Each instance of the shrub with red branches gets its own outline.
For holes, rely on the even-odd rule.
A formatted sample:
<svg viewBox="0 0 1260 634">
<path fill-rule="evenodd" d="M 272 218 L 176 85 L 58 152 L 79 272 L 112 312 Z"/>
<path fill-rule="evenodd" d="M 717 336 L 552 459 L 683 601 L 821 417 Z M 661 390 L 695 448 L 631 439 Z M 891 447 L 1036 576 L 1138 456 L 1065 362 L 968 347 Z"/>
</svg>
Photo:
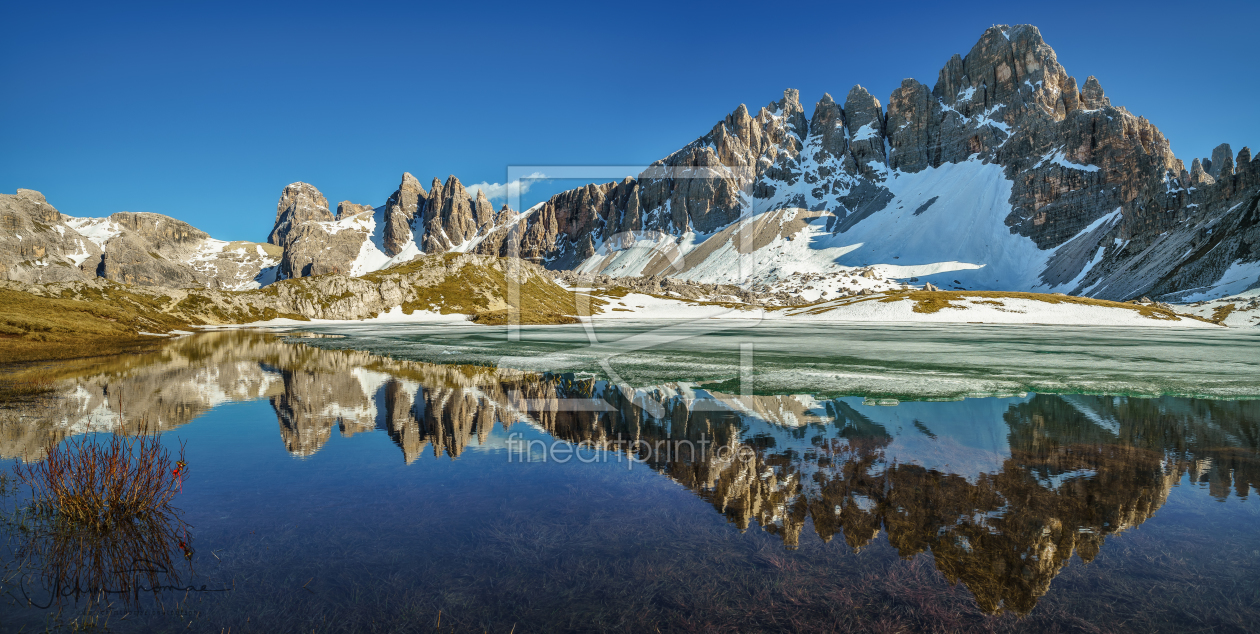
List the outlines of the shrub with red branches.
<svg viewBox="0 0 1260 634">
<path fill-rule="evenodd" d="M 182 482 L 188 473 L 182 443 L 176 460 L 172 462 L 170 453 L 161 443 L 158 434 L 143 432 L 135 436 L 111 435 L 108 441 L 100 442 L 93 435 L 73 438 L 51 449 L 43 461 L 17 466 L 16 474 L 31 490 L 31 499 L 36 511 L 53 515 L 57 521 L 88 527 L 106 528 L 120 522 L 167 510 L 175 495 L 182 490 Z"/>
</svg>

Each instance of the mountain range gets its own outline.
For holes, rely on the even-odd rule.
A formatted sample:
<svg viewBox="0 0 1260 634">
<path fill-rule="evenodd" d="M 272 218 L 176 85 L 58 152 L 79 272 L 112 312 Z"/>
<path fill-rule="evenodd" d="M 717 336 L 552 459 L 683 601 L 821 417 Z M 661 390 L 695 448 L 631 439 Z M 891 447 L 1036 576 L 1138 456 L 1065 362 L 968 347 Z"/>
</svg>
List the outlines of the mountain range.
<svg viewBox="0 0 1260 634">
<path fill-rule="evenodd" d="M 246 290 L 286 279 L 338 273 L 355 277 L 431 254 L 457 252 L 524 258 L 554 270 L 619 277 L 650 276 L 773 289 L 861 268 L 885 278 L 949 289 L 1054 292 L 1116 300 L 1148 296 L 1164 301 L 1189 302 L 1236 294 L 1260 286 L 1260 158 L 1223 144 L 1187 167 L 1153 123 L 1113 104 L 1093 75 L 1082 83 L 1066 72 L 1035 26 L 991 26 L 966 55 L 949 58 L 932 87 L 906 78 L 884 103 L 857 85 L 840 102 L 826 94 L 807 112 L 794 89 L 754 113 L 742 104 L 703 135 L 634 176 L 568 190 L 522 212 L 492 204 L 480 190 L 470 193 L 454 175 L 425 187 L 408 172 L 383 204 L 329 203 L 314 185 L 293 182 L 282 190 L 271 235 L 260 243 L 218 241 L 189 224 L 159 214 L 122 212 L 101 219 L 64 216 L 36 191 L 0 196 L 0 278 L 35 283 L 101 278 L 141 286 Z"/>
</svg>

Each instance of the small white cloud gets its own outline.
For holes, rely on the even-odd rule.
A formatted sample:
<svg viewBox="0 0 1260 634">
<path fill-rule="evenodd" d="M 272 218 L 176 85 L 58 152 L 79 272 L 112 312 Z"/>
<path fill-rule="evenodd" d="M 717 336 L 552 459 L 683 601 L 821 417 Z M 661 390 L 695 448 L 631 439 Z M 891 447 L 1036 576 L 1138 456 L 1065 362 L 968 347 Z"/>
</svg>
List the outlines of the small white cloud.
<svg viewBox="0 0 1260 634">
<path fill-rule="evenodd" d="M 482 191 L 489 200 L 505 199 L 512 193 L 514 188 L 519 187 L 518 195 L 522 195 L 528 192 L 531 186 L 545 180 L 547 176 L 540 172 L 534 172 L 513 182 L 503 184 L 483 182 L 466 186 L 466 190 L 475 197 L 477 191 Z"/>
</svg>

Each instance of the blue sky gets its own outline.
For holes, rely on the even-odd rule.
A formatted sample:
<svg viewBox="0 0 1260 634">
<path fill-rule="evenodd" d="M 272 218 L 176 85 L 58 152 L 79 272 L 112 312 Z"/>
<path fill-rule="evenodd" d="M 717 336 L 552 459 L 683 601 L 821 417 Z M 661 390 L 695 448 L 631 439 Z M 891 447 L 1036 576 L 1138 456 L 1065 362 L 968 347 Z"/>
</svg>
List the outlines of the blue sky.
<svg viewBox="0 0 1260 634">
<path fill-rule="evenodd" d="M 1071 75 L 1097 75 L 1111 101 L 1153 121 L 1187 163 L 1222 142 L 1260 149 L 1260 71 L 1257 66 L 1260 2 L 1205 3 L 1025 2 L 782 3 L 470 4 L 250 3 L 6 3 L 0 65 L 6 85 L 0 104 L 0 192 L 40 189 L 63 214 L 92 217 L 125 210 L 164 213 L 189 222 L 222 239 L 265 240 L 282 187 L 298 179 L 315 184 L 330 200 L 382 204 L 406 170 L 424 181 L 454 173 L 466 184 L 504 181 L 508 165 L 648 164 L 704 133 L 742 102 L 755 109 L 781 96 L 784 87 L 798 88 L 808 110 L 825 91 L 840 99 L 858 82 L 884 101 L 905 76 L 931 85 L 951 53 L 966 53 L 989 24 L 1035 23 Z"/>
</svg>

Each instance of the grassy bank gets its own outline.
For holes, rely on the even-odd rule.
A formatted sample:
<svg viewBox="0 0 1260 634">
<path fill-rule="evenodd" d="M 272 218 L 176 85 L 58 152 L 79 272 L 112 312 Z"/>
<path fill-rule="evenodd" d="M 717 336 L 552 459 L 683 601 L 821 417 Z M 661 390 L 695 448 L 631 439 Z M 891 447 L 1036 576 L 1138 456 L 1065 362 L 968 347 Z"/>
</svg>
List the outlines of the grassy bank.
<svg viewBox="0 0 1260 634">
<path fill-rule="evenodd" d="M 0 364 L 40 360 L 86 357 L 143 349 L 153 344 L 157 338 L 139 334 L 143 332 L 162 333 L 190 326 L 185 320 L 163 313 L 160 300 L 118 289 L 102 292 L 95 301 L 40 296 L 12 289 L 0 289 Z"/>
<path fill-rule="evenodd" d="M 185 290 L 134 287 L 103 281 L 57 285 L 0 287 L 0 364 L 99 356 L 139 350 L 154 346 L 161 339 L 143 333 L 166 333 L 205 324 L 242 324 L 284 317 L 292 319 L 355 319 L 375 316 L 390 306 L 355 307 L 360 295 L 402 294 L 402 312 L 426 311 L 470 315 L 474 323 L 492 325 L 505 323 L 517 315 L 524 324 L 559 324 L 576 322 L 575 316 L 600 312 L 605 300 L 562 288 L 531 264 L 515 272 L 509 260 L 453 254 L 424 257 L 358 278 L 326 276 L 285 280 L 261 289 L 243 291 Z M 509 313 L 514 303 L 521 310 Z"/>
</svg>

